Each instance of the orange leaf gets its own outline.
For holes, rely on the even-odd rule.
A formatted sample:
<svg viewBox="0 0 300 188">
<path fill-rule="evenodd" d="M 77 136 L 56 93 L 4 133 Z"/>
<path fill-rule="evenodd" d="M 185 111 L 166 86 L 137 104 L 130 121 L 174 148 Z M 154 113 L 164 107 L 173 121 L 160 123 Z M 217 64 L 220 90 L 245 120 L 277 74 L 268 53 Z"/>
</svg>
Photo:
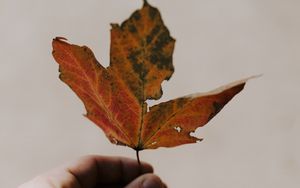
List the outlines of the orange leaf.
<svg viewBox="0 0 300 188">
<path fill-rule="evenodd" d="M 92 121 L 103 130 L 112 143 L 128 146 L 136 150 L 151 149 L 159 147 L 171 147 L 194 142 L 201 140 L 189 134 L 204 125 L 220 111 L 226 103 L 242 90 L 247 79 L 225 86 L 217 90 L 204 94 L 199 94 L 183 97 L 156 105 L 147 110 L 146 99 L 159 99 L 162 95 L 161 83 L 171 77 L 174 71 L 172 57 L 175 41 L 170 35 L 161 18 L 160 12 L 145 1 L 144 5 L 141 9 L 134 12 L 131 17 L 120 25 L 112 23 L 111 36 L 111 43 L 110 66 L 106 69 L 97 61 L 92 51 L 87 46 L 79 46 L 67 43 L 64 38 L 58 37 L 53 40 L 53 56 L 59 65 L 60 79 L 70 87 L 84 103 L 87 112 L 86 117 Z"/>
<path fill-rule="evenodd" d="M 150 108 L 150 111 L 146 114 L 144 122 L 144 128 L 142 132 L 143 148 L 146 149 L 154 149 L 158 147 L 172 147 L 184 144 L 193 143 L 203 140 L 190 135 L 199 127 L 203 127 L 209 121 L 238 93 L 243 89 L 247 80 L 254 77 L 252 77 L 235 82 L 219 88 L 210 92 L 190 95 L 158 104 Z"/>
<path fill-rule="evenodd" d="M 172 62 L 172 57 L 175 41 L 170 35 L 168 30 L 165 25 L 164 25 L 159 12 L 156 8 L 151 7 L 146 1 L 142 9 L 134 12 L 130 18 L 120 25 L 112 24 L 111 35 L 110 69 L 124 81 L 128 86 L 131 92 L 134 94 L 142 105 L 146 99 L 159 99 L 162 95 L 161 84 L 163 80 L 168 80 L 174 72 L 174 68 Z"/>
<path fill-rule="evenodd" d="M 140 119 L 141 108 L 136 99 L 124 83 L 109 70 L 106 69 L 97 62 L 94 55 L 90 49 L 84 46 L 80 47 L 75 45 L 71 45 L 63 41 L 59 38 L 53 39 L 53 55 L 55 59 L 60 65 L 59 69 L 61 73 L 59 78 L 68 85 L 77 94 L 84 103 L 87 113 L 85 116 L 102 128 L 112 143 L 127 145 L 133 148 L 136 144 L 138 135 Z"/>
</svg>

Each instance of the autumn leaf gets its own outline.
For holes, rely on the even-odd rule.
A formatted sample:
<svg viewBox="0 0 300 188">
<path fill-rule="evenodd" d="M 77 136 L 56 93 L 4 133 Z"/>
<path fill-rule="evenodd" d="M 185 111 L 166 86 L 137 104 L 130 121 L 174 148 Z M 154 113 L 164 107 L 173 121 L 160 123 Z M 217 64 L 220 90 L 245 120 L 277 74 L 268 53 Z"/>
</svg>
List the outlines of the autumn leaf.
<svg viewBox="0 0 300 188">
<path fill-rule="evenodd" d="M 110 65 L 106 69 L 97 61 L 93 53 L 88 47 L 69 44 L 64 38 L 60 37 L 53 39 L 53 56 L 59 65 L 60 79 L 70 87 L 84 103 L 87 112 L 85 116 L 102 129 L 110 141 L 115 144 L 128 146 L 138 151 L 145 149 L 154 149 L 160 147 L 173 147 L 202 140 L 191 135 L 196 129 L 203 126 L 208 122 L 238 93 L 243 89 L 247 79 L 242 80 L 226 85 L 207 93 L 189 95 L 155 105 L 147 109 L 147 99 L 159 99 L 162 95 L 161 83 L 165 80 L 169 80 L 174 71 L 172 60 L 175 41 L 170 35 L 169 31 L 163 22 L 159 10 L 151 6 L 145 1 L 143 7 L 135 12 L 125 21 L 120 25 L 112 23 L 111 36 Z"/>
</svg>

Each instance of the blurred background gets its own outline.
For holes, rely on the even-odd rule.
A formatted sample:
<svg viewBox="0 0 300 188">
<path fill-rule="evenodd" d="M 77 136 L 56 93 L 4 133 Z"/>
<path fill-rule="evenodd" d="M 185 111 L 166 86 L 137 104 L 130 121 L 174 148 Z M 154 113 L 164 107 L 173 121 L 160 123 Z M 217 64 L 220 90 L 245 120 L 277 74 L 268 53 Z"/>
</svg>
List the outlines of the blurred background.
<svg viewBox="0 0 300 188">
<path fill-rule="evenodd" d="M 202 187 L 211 188 L 230 187 L 235 188 L 296 187 L 300 185 L 300 127 L 300 86 L 300 0 L 190 0 L 186 1 L 176 0 L 148 0 L 151 4 L 159 8 L 166 24 L 177 41 L 174 56 L 175 73 L 170 81 L 163 83 L 164 96 L 159 102 L 192 93 L 208 91 L 235 80 L 262 73 L 263 77 L 249 81 L 245 89 L 226 106 L 223 111 L 203 128 L 197 130 L 196 135 L 205 138 L 203 142 L 170 149 L 149 150 L 141 152 L 141 158 L 153 165 L 157 174 L 172 188 L 189 187 L 193 188 Z M 105 66 L 109 65 L 110 22 L 119 23 L 128 18 L 133 11 L 142 6 L 142 0 L 88 0 L 84 1 L 64 0 L 47 1 L 43 0 L 0 0 L 0 161 L 0 187 L 6 188 L 15 187 L 39 174 L 65 162 L 88 154 L 117 155 L 135 158 L 135 152 L 131 149 L 110 144 L 104 133 L 91 122 L 82 116 L 85 112 L 83 104 L 67 86 L 58 79 L 58 67 L 51 55 L 51 39 L 57 36 L 64 36 L 72 43 L 89 46 L 94 52 L 99 61 Z"/>
</svg>

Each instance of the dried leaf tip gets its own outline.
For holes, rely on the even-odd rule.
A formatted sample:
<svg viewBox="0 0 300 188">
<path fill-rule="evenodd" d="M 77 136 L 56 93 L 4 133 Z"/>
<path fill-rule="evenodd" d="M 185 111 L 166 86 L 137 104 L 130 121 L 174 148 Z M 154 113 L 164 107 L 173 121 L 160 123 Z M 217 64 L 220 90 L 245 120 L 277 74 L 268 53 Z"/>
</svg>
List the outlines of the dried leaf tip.
<svg viewBox="0 0 300 188">
<path fill-rule="evenodd" d="M 254 79 L 255 79 L 262 76 L 262 74 L 258 75 L 252 76 L 239 80 L 235 81 L 231 83 L 227 84 L 215 89 L 208 92 L 198 93 L 196 93 L 185 96 L 185 98 L 189 98 L 192 99 L 197 98 L 202 96 L 206 96 L 213 95 L 220 93 L 228 89 L 239 85 L 243 85 L 243 86 L 245 85 L 247 81 Z"/>
<path fill-rule="evenodd" d="M 151 6 L 148 2 L 147 0 L 143 0 L 144 2 L 143 7 L 150 6 Z"/>
<path fill-rule="evenodd" d="M 63 40 L 67 41 L 68 40 L 64 37 L 56 37 L 52 40 L 57 40 L 58 41 Z"/>
<path fill-rule="evenodd" d="M 112 23 L 110 24 L 112 28 L 116 28 L 120 26 L 119 25 L 118 23 Z"/>
</svg>

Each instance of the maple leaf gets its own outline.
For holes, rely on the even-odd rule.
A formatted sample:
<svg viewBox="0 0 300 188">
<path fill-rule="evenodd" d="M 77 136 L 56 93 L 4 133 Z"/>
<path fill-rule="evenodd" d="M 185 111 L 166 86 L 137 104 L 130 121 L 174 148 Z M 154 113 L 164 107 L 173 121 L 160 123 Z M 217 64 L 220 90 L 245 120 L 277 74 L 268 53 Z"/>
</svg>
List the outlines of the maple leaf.
<svg viewBox="0 0 300 188">
<path fill-rule="evenodd" d="M 53 38 L 53 56 L 59 65 L 60 79 L 70 87 L 84 103 L 87 112 L 85 116 L 92 121 L 103 130 L 110 141 L 115 144 L 128 146 L 138 151 L 145 149 L 154 149 L 160 147 L 172 147 L 184 144 L 193 143 L 202 140 L 191 135 L 198 127 L 202 127 L 210 120 L 238 93 L 243 89 L 247 79 L 232 83 L 207 93 L 190 95 L 158 104 L 148 109 L 146 101 L 150 99 L 159 99 L 162 95 L 161 83 L 171 77 L 174 71 L 172 57 L 175 41 L 170 35 L 169 31 L 163 22 L 159 11 L 144 1 L 143 8 L 134 12 L 122 25 L 112 24 L 111 37 L 110 65 L 106 69 L 97 61 L 92 51 L 87 47 L 70 44 L 61 37 Z"/>
</svg>

